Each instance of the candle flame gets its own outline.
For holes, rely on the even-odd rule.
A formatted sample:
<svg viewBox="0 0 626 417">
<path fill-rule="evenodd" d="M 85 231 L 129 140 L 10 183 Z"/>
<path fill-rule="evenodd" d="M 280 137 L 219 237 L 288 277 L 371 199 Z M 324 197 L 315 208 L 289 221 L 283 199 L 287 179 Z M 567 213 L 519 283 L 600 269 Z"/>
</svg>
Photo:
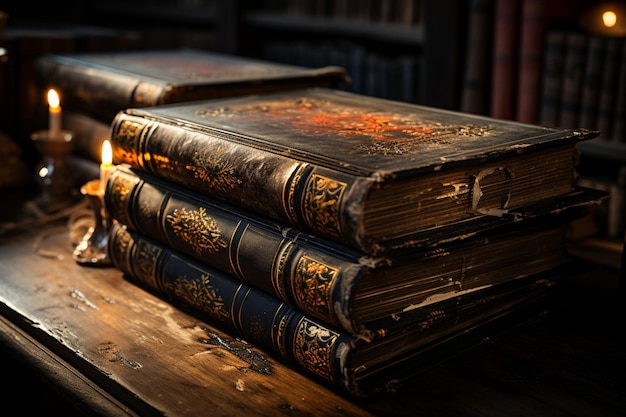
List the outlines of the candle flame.
<svg viewBox="0 0 626 417">
<path fill-rule="evenodd" d="M 579 18 L 579 22 L 585 30 L 594 35 L 613 37 L 622 37 L 626 36 L 626 1 L 602 1 L 592 6 L 583 12 Z"/>
<path fill-rule="evenodd" d="M 59 97 L 57 93 L 54 89 L 50 89 L 47 94 L 48 100 L 49 105 L 51 109 L 56 109 L 60 107 L 60 101 Z"/>
<path fill-rule="evenodd" d="M 617 16 L 615 12 L 610 10 L 606 10 L 602 15 L 603 24 L 608 28 L 613 27 L 616 25 L 617 21 Z"/>
<path fill-rule="evenodd" d="M 102 164 L 109 165 L 113 164 L 112 163 L 112 148 L 110 143 L 108 139 L 103 142 L 102 149 Z"/>
</svg>

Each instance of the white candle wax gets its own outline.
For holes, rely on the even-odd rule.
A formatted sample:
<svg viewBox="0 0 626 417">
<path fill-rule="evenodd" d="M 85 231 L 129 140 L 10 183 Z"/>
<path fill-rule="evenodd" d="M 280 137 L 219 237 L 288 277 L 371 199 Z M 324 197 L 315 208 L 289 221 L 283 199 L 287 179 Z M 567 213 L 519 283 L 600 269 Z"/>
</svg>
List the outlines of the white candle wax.
<svg viewBox="0 0 626 417">
<path fill-rule="evenodd" d="M 106 188 L 106 184 L 112 171 L 114 167 L 112 160 L 112 149 L 109 140 L 104 140 L 102 147 L 102 162 L 100 165 L 100 191 L 104 194 Z"/>
<path fill-rule="evenodd" d="M 49 116 L 49 138 L 52 139 L 60 138 L 62 129 L 61 126 L 62 114 L 62 110 L 60 104 L 60 100 L 57 92 L 53 89 L 48 90 Z"/>
</svg>

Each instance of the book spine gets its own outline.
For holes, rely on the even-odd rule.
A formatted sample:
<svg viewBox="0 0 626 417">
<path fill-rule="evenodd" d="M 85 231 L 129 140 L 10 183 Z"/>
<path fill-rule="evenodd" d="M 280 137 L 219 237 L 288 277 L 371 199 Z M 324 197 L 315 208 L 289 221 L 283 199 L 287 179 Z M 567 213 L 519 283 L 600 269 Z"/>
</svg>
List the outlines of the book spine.
<svg viewBox="0 0 626 417">
<path fill-rule="evenodd" d="M 519 77 L 517 91 L 516 120 L 525 123 L 537 123 L 539 110 L 539 100 L 544 41 L 546 22 L 545 0 L 523 0 L 520 30 L 519 67 Z"/>
<path fill-rule="evenodd" d="M 483 115 L 487 114 L 487 98 L 489 90 L 488 82 L 489 78 L 488 63 L 491 57 L 491 52 L 488 46 L 492 41 L 493 0 L 471 0 L 469 8 L 467 50 L 466 68 L 464 70 L 461 104 L 461 110 L 464 112 Z"/>
<path fill-rule="evenodd" d="M 350 378 L 349 365 L 355 342 L 353 337 L 307 316 L 273 297 L 178 253 L 174 250 L 130 230 L 117 222 L 109 231 L 109 251 L 113 265 L 125 274 L 126 278 L 137 285 L 173 301 L 186 308 L 190 308 L 212 319 L 228 331 L 236 332 L 248 342 L 274 352 L 286 360 L 293 362 L 306 372 L 334 385 L 351 390 L 344 382 Z"/>
<path fill-rule="evenodd" d="M 165 86 L 149 82 L 139 81 L 135 78 L 94 68 L 76 66 L 71 63 L 55 62 L 44 57 L 36 62 L 36 73 L 41 82 L 59 89 L 63 96 L 64 106 L 80 109 L 84 112 L 104 121 L 111 122 L 119 110 L 131 107 L 143 107 L 161 104 L 162 97 L 166 91 Z"/>
<path fill-rule="evenodd" d="M 605 57 L 606 43 L 606 39 L 602 37 L 594 37 L 589 38 L 584 76 L 585 82 L 583 87 L 579 110 L 580 118 L 579 125 L 591 129 L 598 129 L 597 119 L 598 113 L 599 93 L 602 87 L 602 74 Z"/>
<path fill-rule="evenodd" d="M 514 97 L 516 97 L 516 81 L 517 77 L 516 64 L 516 53 L 518 46 L 518 36 L 520 4 L 520 0 L 496 0 L 494 16 L 494 40 L 493 53 L 490 113 L 492 117 L 503 119 L 513 120 L 515 116 L 515 108 Z"/>
<path fill-rule="evenodd" d="M 184 185 L 199 192 L 270 218 L 284 221 L 296 227 L 343 243 L 368 253 L 376 252 L 375 243 L 366 241 L 362 229 L 363 200 L 376 179 L 364 178 L 298 161 L 286 155 L 244 145 L 236 138 L 216 131 L 206 132 L 183 125 L 158 121 L 121 111 L 113 121 L 111 131 L 114 163 L 125 163 L 150 173 L 165 180 Z"/>
<path fill-rule="evenodd" d="M 565 55 L 565 64 L 563 76 L 563 86 L 561 92 L 561 98 L 559 120 L 559 126 L 563 128 L 575 128 L 579 126 L 579 105 L 582 94 L 583 79 L 588 42 L 588 36 L 584 34 L 576 32 L 570 32 L 567 36 L 567 43 Z"/>
<path fill-rule="evenodd" d="M 560 99 L 561 99 L 562 82 L 564 71 L 564 62 L 566 42 L 566 33 L 562 31 L 551 31 L 546 35 L 542 79 L 542 91 L 540 99 L 540 106 L 539 123 L 544 126 L 553 127 L 559 126 Z"/>
<path fill-rule="evenodd" d="M 619 80 L 619 53 L 620 45 L 625 42 L 623 39 L 613 38 L 607 38 L 607 43 L 606 54 L 603 60 L 603 69 L 600 77 L 599 86 L 599 91 L 597 99 L 597 116 L 596 129 L 600 131 L 600 137 L 609 141 L 613 136 L 612 128 L 613 122 L 616 116 L 615 111 L 618 98 L 617 91 Z"/>
<path fill-rule="evenodd" d="M 241 281 L 284 301 L 317 318 L 353 333 L 360 332 L 351 316 L 351 307 L 355 285 L 365 267 L 357 263 L 321 250 L 314 245 L 307 245 L 305 234 L 273 222 L 265 224 L 226 208 L 224 204 L 213 202 L 207 198 L 199 199 L 165 184 L 142 173 L 118 167 L 112 172 L 105 195 L 105 202 L 108 213 L 115 219 L 141 233 L 221 271 L 225 272 Z"/>
<path fill-rule="evenodd" d="M 614 118 L 613 119 L 611 129 L 611 140 L 618 143 L 626 144 L 626 41 L 622 41 L 618 53 L 618 74 L 616 87 L 616 98 Z"/>
</svg>

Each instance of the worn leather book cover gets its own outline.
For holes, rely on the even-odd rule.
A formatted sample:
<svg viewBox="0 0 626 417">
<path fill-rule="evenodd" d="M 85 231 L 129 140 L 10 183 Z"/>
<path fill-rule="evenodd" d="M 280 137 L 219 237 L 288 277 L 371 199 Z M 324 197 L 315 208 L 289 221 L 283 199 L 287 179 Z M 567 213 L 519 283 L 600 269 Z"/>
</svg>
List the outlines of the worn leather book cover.
<svg viewBox="0 0 626 417">
<path fill-rule="evenodd" d="M 184 309 L 210 319 L 224 330 L 244 339 L 247 343 L 266 349 L 304 374 L 355 397 L 365 397 L 375 393 L 390 392 L 402 385 L 413 374 L 427 369 L 435 363 L 468 348 L 465 344 L 456 345 L 453 350 L 446 350 L 447 344 L 464 338 L 496 319 L 505 317 L 535 298 L 545 296 L 547 287 L 554 283 L 555 274 L 528 277 L 478 297 L 459 298 L 453 301 L 454 307 L 412 324 L 404 326 L 400 331 L 380 335 L 371 341 L 333 327 L 270 295 L 147 237 L 115 222 L 109 232 L 109 250 L 113 264 L 124 273 L 126 279 Z M 429 360 L 420 360 L 425 355 Z"/>
<path fill-rule="evenodd" d="M 109 139 L 110 131 L 110 124 L 93 117 L 83 112 L 68 110 L 63 112 L 62 124 L 64 129 L 73 132 L 73 144 L 72 153 L 77 156 L 96 162 L 100 163 L 102 159 L 102 147 L 105 140 Z"/>
<path fill-rule="evenodd" d="M 484 224 L 469 232 L 459 229 L 456 241 L 453 237 L 425 239 L 423 246 L 401 256 L 387 257 L 372 257 L 341 244 L 300 230 L 161 180 L 147 173 L 119 165 L 111 174 L 104 197 L 107 212 L 115 220 L 144 235 L 267 293 L 327 323 L 369 340 L 380 334 L 390 333 L 412 322 L 426 320 L 433 311 L 443 312 L 442 302 L 521 278 L 547 271 L 572 261 L 566 249 L 566 228 L 570 221 L 583 215 L 587 206 L 598 204 L 596 192 L 583 193 L 563 198 L 560 205 L 548 205 L 543 213 L 535 209 L 535 215 L 526 214 L 524 221 L 502 224 L 498 227 Z"/>
<path fill-rule="evenodd" d="M 54 87 L 60 91 L 64 106 L 90 114 L 109 123 L 118 111 L 131 107 L 141 107 L 183 102 L 201 99 L 238 96 L 247 94 L 317 86 L 333 88 L 349 84 L 349 77 L 343 68 L 336 67 L 308 68 L 276 63 L 214 52 L 190 49 L 167 49 L 163 50 L 143 50 L 106 53 L 50 54 L 43 55 L 35 64 L 35 71 L 39 84 L 46 88 Z"/>
<path fill-rule="evenodd" d="M 379 254 L 413 246 L 414 234 L 487 216 L 506 218 L 519 207 L 570 193 L 574 186 L 577 143 L 598 134 L 586 129 L 554 129 L 375 98 L 334 89 L 315 88 L 226 99 L 131 109 L 118 113 L 110 128 L 115 163 L 126 163 L 188 188 L 343 243 L 370 254 Z"/>
</svg>

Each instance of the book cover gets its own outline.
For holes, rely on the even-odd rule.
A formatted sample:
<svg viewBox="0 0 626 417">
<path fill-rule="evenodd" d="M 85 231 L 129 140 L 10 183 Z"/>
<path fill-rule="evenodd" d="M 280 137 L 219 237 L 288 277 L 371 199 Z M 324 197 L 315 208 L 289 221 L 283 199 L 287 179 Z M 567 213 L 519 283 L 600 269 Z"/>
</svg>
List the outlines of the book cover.
<svg viewBox="0 0 626 417">
<path fill-rule="evenodd" d="M 125 163 L 196 191 L 346 244 L 369 254 L 383 253 L 411 246 L 412 234 L 486 216 L 504 217 L 517 207 L 573 192 L 576 144 L 598 134 L 586 129 L 560 130 L 381 99 L 338 90 L 315 88 L 303 90 L 128 110 L 118 113 L 112 124 L 111 137 L 115 163 Z"/>
<path fill-rule="evenodd" d="M 73 144 L 72 153 L 77 156 L 96 162 L 100 163 L 102 159 L 102 146 L 104 141 L 110 138 L 110 124 L 93 117 L 90 115 L 79 111 L 65 110 L 62 116 L 62 124 L 64 129 L 73 132 Z"/>
<path fill-rule="evenodd" d="M 458 301 L 456 309 L 450 313 L 434 314 L 426 320 L 406 327 L 402 331 L 384 335 L 372 341 L 366 341 L 313 318 L 265 293 L 177 252 L 171 248 L 132 231 L 116 222 L 109 231 L 109 249 L 113 263 L 129 281 L 182 308 L 208 318 L 225 330 L 253 345 L 269 350 L 301 372 L 356 397 L 365 397 L 375 393 L 390 392 L 401 387 L 407 378 L 427 369 L 434 364 L 469 347 L 465 344 L 455 346 L 452 352 L 446 349 L 447 344 L 459 340 L 500 318 L 504 318 L 546 293 L 547 288 L 557 281 L 556 271 L 517 282 L 516 288 L 503 288 L 498 291 L 468 302 Z"/>
<path fill-rule="evenodd" d="M 257 60 L 245 57 L 191 49 L 169 49 L 165 50 L 145 50 L 110 53 L 63 54 L 47 54 L 38 59 L 35 65 L 35 73 L 41 86 L 58 88 L 66 106 L 75 110 L 79 109 L 109 123 L 118 111 L 131 107 L 141 107 L 183 102 L 201 99 L 238 96 L 254 93 L 319 86 L 333 88 L 347 84 L 350 80 L 344 69 L 338 67 L 308 68 Z"/>
<path fill-rule="evenodd" d="M 584 206 L 595 201 L 585 194 L 578 196 L 575 204 L 551 206 L 543 213 L 500 227 L 483 225 L 468 236 L 461 233 L 455 238 L 424 240 L 424 247 L 401 256 L 382 258 L 368 256 L 350 248 L 199 194 L 160 180 L 149 174 L 118 165 L 111 175 L 104 198 L 107 211 L 112 218 L 134 230 L 286 302 L 310 315 L 368 340 L 382 333 L 388 333 L 410 321 L 421 320 L 433 310 L 442 311 L 441 302 L 505 282 L 546 271 L 569 262 L 570 258 L 565 249 L 565 229 L 569 221 L 584 214 Z"/>
</svg>

